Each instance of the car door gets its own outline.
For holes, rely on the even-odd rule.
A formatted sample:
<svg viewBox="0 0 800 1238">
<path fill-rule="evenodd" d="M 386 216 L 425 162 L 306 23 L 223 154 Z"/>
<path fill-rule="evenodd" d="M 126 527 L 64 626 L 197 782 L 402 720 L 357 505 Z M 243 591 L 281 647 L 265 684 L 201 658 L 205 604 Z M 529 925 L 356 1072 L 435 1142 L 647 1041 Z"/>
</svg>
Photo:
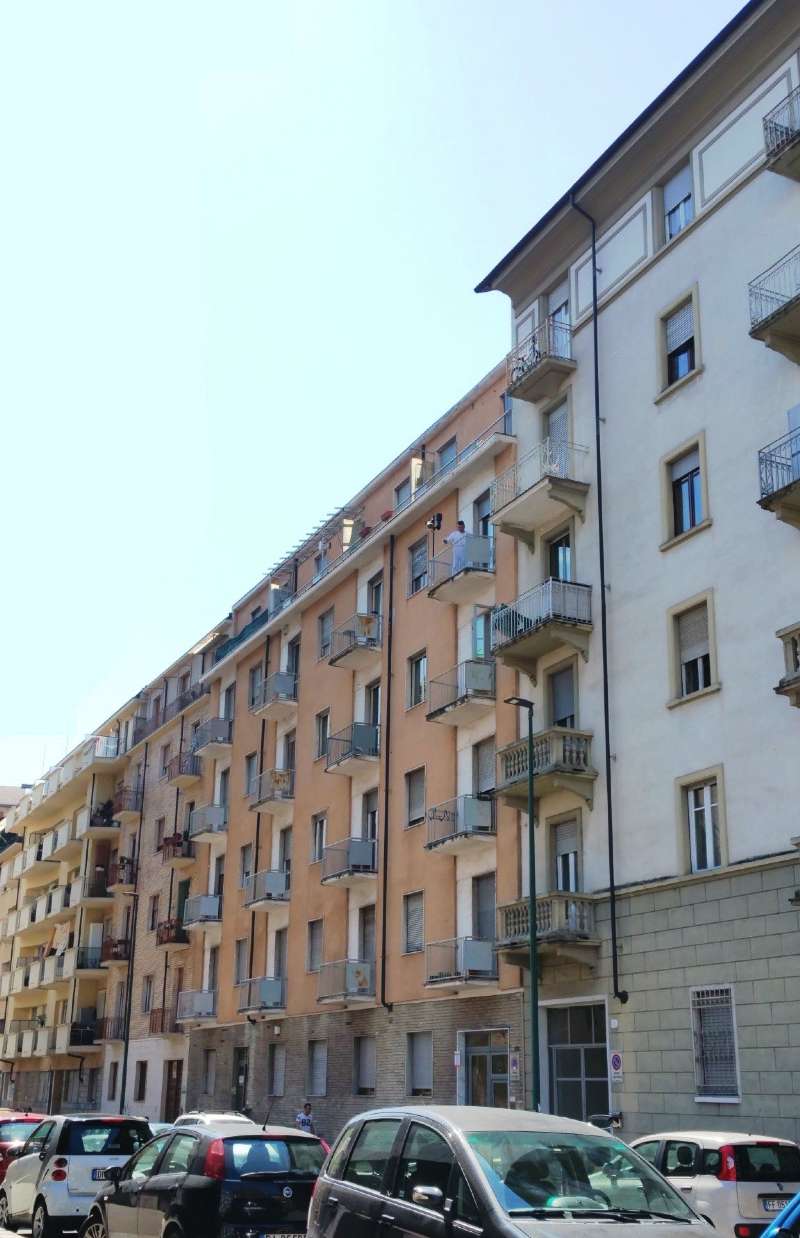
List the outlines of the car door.
<svg viewBox="0 0 800 1238">
<path fill-rule="evenodd" d="M 380 1238 L 445 1238 L 447 1224 L 445 1204 L 450 1197 L 448 1193 L 455 1158 L 449 1144 L 442 1134 L 424 1123 L 412 1121 L 407 1129 L 400 1154 L 397 1159 L 392 1188 L 380 1211 Z"/>
<path fill-rule="evenodd" d="M 55 1121 L 45 1121 L 33 1130 L 20 1155 L 7 1174 L 5 1187 L 11 1214 L 16 1217 L 30 1217 L 37 1185 L 44 1166 L 43 1158 L 54 1145 Z"/>
<path fill-rule="evenodd" d="M 340 1180 L 331 1184 L 326 1193 L 321 1219 L 321 1231 L 325 1238 L 374 1238 L 379 1232 L 380 1214 L 386 1201 L 384 1184 L 402 1123 L 401 1118 L 381 1118 L 365 1121 L 354 1141 Z"/>
<path fill-rule="evenodd" d="M 700 1156 L 700 1147 L 691 1140 L 665 1139 L 661 1171 L 675 1189 L 679 1190 L 688 1204 L 692 1207 Z"/>
<path fill-rule="evenodd" d="M 138 1235 L 150 1238 L 159 1238 L 164 1229 L 166 1220 L 174 1206 L 176 1198 L 183 1183 L 198 1145 L 198 1137 L 192 1134 L 180 1133 L 172 1137 L 153 1173 L 145 1179 L 140 1188 L 138 1198 Z"/>
<path fill-rule="evenodd" d="M 122 1176 L 118 1183 L 103 1194 L 109 1238 L 138 1238 L 138 1208 L 140 1192 L 173 1134 L 167 1133 L 149 1142 L 125 1164 Z"/>
</svg>

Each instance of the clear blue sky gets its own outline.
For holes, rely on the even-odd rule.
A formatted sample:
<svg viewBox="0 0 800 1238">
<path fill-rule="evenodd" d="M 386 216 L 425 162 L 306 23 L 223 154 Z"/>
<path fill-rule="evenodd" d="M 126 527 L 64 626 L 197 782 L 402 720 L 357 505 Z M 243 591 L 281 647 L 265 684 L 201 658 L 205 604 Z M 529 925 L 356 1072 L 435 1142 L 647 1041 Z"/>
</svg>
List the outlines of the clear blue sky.
<svg viewBox="0 0 800 1238">
<path fill-rule="evenodd" d="M 548 2 L 544 0 L 261 0 L 257 2 L 45 0 L 4 6 L 0 44 L 4 249 L 0 298 L 3 495 L 0 735 L 0 782 L 30 781 L 212 625 L 283 551 L 366 480 L 498 361 L 507 346 L 509 312 L 501 295 L 477 297 L 471 288 L 605 147 L 741 6 L 736 0 L 674 0 L 661 12 L 639 0 Z"/>
</svg>

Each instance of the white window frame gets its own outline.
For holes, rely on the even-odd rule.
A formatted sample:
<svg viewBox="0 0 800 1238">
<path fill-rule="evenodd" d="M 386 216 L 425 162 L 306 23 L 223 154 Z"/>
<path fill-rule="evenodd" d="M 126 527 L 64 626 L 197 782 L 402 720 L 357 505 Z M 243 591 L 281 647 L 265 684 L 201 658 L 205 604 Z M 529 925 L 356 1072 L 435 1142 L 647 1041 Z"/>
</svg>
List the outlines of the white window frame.
<svg viewBox="0 0 800 1238">
<path fill-rule="evenodd" d="M 433 1096 L 434 1068 L 434 1054 L 433 1029 L 418 1029 L 418 1030 L 406 1033 L 406 1069 L 405 1090 L 406 1096 Z M 430 1045 L 431 1089 L 425 1089 L 413 1090 L 413 1070 L 411 1044 L 414 1036 L 428 1036 Z"/>
<path fill-rule="evenodd" d="M 311 821 L 311 848 L 310 863 L 314 864 L 322 861 L 327 839 L 327 813 L 319 813 L 313 815 Z"/>
<path fill-rule="evenodd" d="M 425 949 L 425 902 L 423 889 L 404 892 L 402 899 L 403 928 L 403 955 L 415 955 L 424 953 Z M 421 935 L 419 947 L 409 948 L 408 925 L 408 900 L 417 897 L 421 899 Z"/>
<path fill-rule="evenodd" d="M 428 679 L 427 650 L 423 649 L 408 657 L 408 676 L 407 709 L 412 709 L 426 702 L 427 698 Z M 415 694 L 415 673 L 420 666 L 422 670 L 418 676 L 420 693 L 418 699 Z"/>
<path fill-rule="evenodd" d="M 324 921 L 323 917 L 317 917 L 307 921 L 306 938 L 306 972 L 309 974 L 318 974 L 322 965 L 324 953 Z M 312 951 L 311 952 L 312 935 L 311 928 L 312 924 L 320 924 L 319 962 L 319 966 L 313 966 Z"/>
<path fill-rule="evenodd" d="M 318 712 L 315 716 L 315 759 L 318 760 L 327 756 L 328 747 L 328 743 L 331 736 L 330 717 L 330 709 L 328 708 Z M 325 721 L 325 731 L 324 746 L 322 742 L 322 732 L 323 718 Z"/>
<path fill-rule="evenodd" d="M 698 1089 L 700 1082 L 698 1069 L 699 1055 L 697 1049 L 696 994 L 712 991 L 725 992 L 729 995 L 736 1090 L 736 1096 L 705 1096 L 695 1095 L 694 1102 L 700 1104 L 708 1103 L 717 1104 L 741 1104 L 741 1084 L 737 1029 L 735 993 L 733 984 L 725 984 L 692 986 L 689 991 L 689 1003 L 694 1063 L 695 1084 Z"/>
<path fill-rule="evenodd" d="M 686 800 L 687 826 L 689 833 L 689 845 L 691 873 L 713 872 L 722 867 L 722 827 L 719 785 L 715 776 L 706 780 L 686 786 Z M 704 830 L 707 856 L 716 858 L 717 862 L 698 868 L 695 817 L 697 811 L 704 812 Z M 715 857 L 713 821 L 712 809 L 716 809 L 718 840 L 718 857 Z M 694 806 L 694 793 L 701 788 L 703 792 L 703 802 L 700 810 Z M 715 797 L 712 803 L 710 792 L 713 784 L 715 791 Z"/>
</svg>

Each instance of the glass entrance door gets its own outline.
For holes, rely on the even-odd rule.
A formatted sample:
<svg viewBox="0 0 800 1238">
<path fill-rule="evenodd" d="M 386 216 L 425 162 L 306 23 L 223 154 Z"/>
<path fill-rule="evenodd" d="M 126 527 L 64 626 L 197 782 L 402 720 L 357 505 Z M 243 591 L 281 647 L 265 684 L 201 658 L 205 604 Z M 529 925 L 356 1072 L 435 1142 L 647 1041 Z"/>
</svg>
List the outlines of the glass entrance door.
<svg viewBox="0 0 800 1238">
<path fill-rule="evenodd" d="M 465 1034 L 466 1104 L 494 1107 L 508 1107 L 508 1033 L 503 1030 L 487 1032 L 471 1032 Z"/>
<path fill-rule="evenodd" d="M 601 1004 L 551 1008 L 547 1010 L 548 1046 L 550 1073 L 550 1111 L 560 1116 L 586 1121 L 591 1115 L 608 1112 L 609 1095 L 605 1007 Z"/>
</svg>

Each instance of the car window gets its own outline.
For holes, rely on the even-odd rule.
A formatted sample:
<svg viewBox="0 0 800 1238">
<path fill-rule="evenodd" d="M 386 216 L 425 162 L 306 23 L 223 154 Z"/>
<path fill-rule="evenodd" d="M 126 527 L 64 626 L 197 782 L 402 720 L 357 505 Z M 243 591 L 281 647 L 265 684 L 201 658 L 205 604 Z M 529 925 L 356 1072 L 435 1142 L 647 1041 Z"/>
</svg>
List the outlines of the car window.
<svg viewBox="0 0 800 1238">
<path fill-rule="evenodd" d="M 72 1123 L 69 1129 L 66 1152 L 70 1155 L 90 1155 L 129 1156 L 138 1151 L 151 1137 L 149 1128 L 145 1122 L 120 1121 L 90 1121 Z"/>
<path fill-rule="evenodd" d="M 660 1141 L 650 1141 L 635 1145 L 634 1150 L 637 1153 L 652 1165 L 657 1166 L 660 1145 Z"/>
<path fill-rule="evenodd" d="M 481 1225 L 481 1218 L 471 1190 L 461 1170 L 457 1166 L 455 1170 L 453 1189 L 453 1219 L 477 1225 Z"/>
<path fill-rule="evenodd" d="M 763 1142 L 735 1145 L 734 1150 L 737 1180 L 748 1182 L 768 1182 L 780 1180 L 784 1182 L 800 1182 L 800 1149 L 795 1145 Z"/>
<path fill-rule="evenodd" d="M 24 1156 L 33 1153 L 38 1153 L 43 1149 L 53 1130 L 55 1123 L 51 1121 L 45 1121 L 38 1125 L 30 1134 L 24 1149 Z"/>
<path fill-rule="evenodd" d="M 159 1172 L 164 1174 L 171 1173 L 187 1172 L 197 1146 L 197 1137 L 190 1135 L 179 1135 L 174 1138 L 167 1151 L 160 1167 Z"/>
<path fill-rule="evenodd" d="M 144 1180 L 150 1176 L 157 1161 L 169 1140 L 170 1136 L 166 1134 L 156 1138 L 148 1144 L 129 1162 L 125 1172 L 125 1178 L 135 1181 Z"/>
<path fill-rule="evenodd" d="M 19 1141 L 28 1139 L 34 1131 L 40 1124 L 35 1121 L 12 1121 L 0 1122 L 0 1141 L 5 1142 Z"/>
<path fill-rule="evenodd" d="M 344 1180 L 356 1184 L 376 1190 L 380 1189 L 388 1160 L 396 1137 L 400 1127 L 400 1119 L 380 1119 L 364 1123 L 354 1145 L 344 1175 Z"/>
<path fill-rule="evenodd" d="M 442 1211 L 454 1157 L 450 1148 L 442 1136 L 428 1127 L 417 1123 L 411 1123 L 398 1164 L 395 1192 L 397 1197 L 408 1202 L 413 1202 L 413 1192 L 416 1187 L 429 1187 L 438 1189 L 442 1196 L 441 1202 L 428 1205 L 438 1211 Z"/>
<path fill-rule="evenodd" d="M 358 1128 L 356 1124 L 346 1127 L 334 1148 L 326 1172 L 330 1177 L 337 1178 L 341 1177 L 342 1170 L 348 1153 Z"/>
<path fill-rule="evenodd" d="M 698 1150 L 698 1146 L 690 1141 L 666 1141 L 664 1159 L 664 1173 L 668 1176 L 690 1177 L 694 1176 Z"/>
<path fill-rule="evenodd" d="M 255 1135 L 225 1139 L 226 1159 L 226 1177 L 237 1178 L 251 1174 L 287 1173 L 291 1172 L 318 1175 L 325 1158 L 325 1153 L 321 1143 L 315 1139 L 306 1139 L 302 1137 L 281 1139 Z"/>
<path fill-rule="evenodd" d="M 717 1149 L 704 1149 L 702 1153 L 702 1168 L 700 1172 L 705 1174 L 717 1176 L 721 1166 L 721 1152 Z"/>
</svg>

